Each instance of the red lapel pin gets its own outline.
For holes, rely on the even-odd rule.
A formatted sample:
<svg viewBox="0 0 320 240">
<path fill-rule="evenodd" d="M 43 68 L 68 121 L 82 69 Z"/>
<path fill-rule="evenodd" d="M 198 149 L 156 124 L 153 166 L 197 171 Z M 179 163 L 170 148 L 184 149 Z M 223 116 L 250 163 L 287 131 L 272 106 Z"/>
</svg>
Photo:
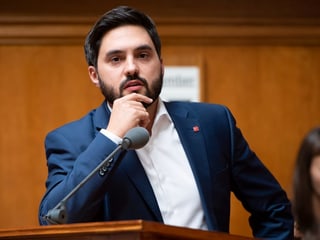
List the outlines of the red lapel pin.
<svg viewBox="0 0 320 240">
<path fill-rule="evenodd" d="M 193 131 L 195 132 L 199 132 L 200 128 L 199 130 L 199 126 L 193 126 Z"/>
</svg>

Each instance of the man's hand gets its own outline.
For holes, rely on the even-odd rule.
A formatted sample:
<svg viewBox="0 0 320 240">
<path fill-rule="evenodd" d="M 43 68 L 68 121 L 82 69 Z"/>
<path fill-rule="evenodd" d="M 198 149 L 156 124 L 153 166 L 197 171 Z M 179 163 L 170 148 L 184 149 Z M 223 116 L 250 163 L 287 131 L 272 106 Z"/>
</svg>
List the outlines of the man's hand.
<svg viewBox="0 0 320 240">
<path fill-rule="evenodd" d="M 115 100 L 113 104 L 112 111 L 108 126 L 107 125 L 107 130 L 120 137 L 123 138 L 127 131 L 132 128 L 137 126 L 146 127 L 150 121 L 149 114 L 143 104 L 144 103 L 150 104 L 153 100 L 146 96 L 137 93 L 133 93 L 120 98 Z"/>
</svg>

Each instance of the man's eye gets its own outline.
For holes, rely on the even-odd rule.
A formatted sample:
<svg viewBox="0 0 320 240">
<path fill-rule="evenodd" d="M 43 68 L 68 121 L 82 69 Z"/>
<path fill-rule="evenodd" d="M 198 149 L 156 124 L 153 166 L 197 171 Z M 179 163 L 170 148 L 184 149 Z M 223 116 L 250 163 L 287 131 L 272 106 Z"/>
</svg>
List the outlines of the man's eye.
<svg viewBox="0 0 320 240">
<path fill-rule="evenodd" d="M 118 57 L 112 57 L 111 60 L 111 62 L 119 62 L 120 60 L 120 58 Z"/>
<path fill-rule="evenodd" d="M 149 55 L 146 53 L 142 53 L 138 56 L 141 58 L 147 58 Z"/>
</svg>

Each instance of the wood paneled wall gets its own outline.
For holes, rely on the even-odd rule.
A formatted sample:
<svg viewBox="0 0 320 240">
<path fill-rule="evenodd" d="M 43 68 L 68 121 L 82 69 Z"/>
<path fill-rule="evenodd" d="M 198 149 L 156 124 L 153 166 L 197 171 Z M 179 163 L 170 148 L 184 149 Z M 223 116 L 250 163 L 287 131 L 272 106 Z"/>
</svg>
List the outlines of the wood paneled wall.
<svg viewBox="0 0 320 240">
<path fill-rule="evenodd" d="M 165 65 L 198 65 L 201 70 L 201 93 L 203 101 L 225 104 L 231 109 L 240 127 L 251 146 L 291 196 L 291 182 L 293 166 L 298 146 L 302 137 L 310 128 L 320 124 L 320 93 L 320 27 L 318 19 L 286 19 L 278 21 L 272 18 L 256 19 L 234 18 L 190 18 L 179 15 L 179 19 L 157 17 L 157 22 L 160 34 L 163 38 L 163 56 Z M 13 17 L 8 15 L 7 21 L 0 19 L 0 99 L 1 103 L 0 122 L 2 129 L 0 140 L 0 228 L 32 226 L 38 225 L 37 214 L 40 200 L 45 190 L 44 185 L 47 173 L 43 141 L 47 132 L 69 121 L 79 118 L 102 101 L 101 92 L 90 83 L 84 58 L 82 44 L 85 35 L 92 23 L 92 18 L 64 18 L 59 20 L 52 18 Z M 237 200 L 232 198 L 231 233 L 251 236 L 250 229 L 246 220 L 248 216 Z M 188 4 L 189 9 L 194 5 Z"/>
</svg>

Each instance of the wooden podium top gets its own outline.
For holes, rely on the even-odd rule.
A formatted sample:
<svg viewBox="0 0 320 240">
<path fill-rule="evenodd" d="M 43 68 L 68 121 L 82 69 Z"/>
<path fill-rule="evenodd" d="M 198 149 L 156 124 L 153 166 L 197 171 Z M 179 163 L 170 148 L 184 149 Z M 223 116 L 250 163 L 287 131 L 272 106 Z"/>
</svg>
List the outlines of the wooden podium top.
<svg viewBox="0 0 320 240">
<path fill-rule="evenodd" d="M 129 240 L 134 239 L 149 240 L 153 239 L 158 240 L 167 240 L 180 239 L 189 240 L 193 239 L 202 240 L 211 240 L 215 239 L 224 240 L 248 240 L 253 238 L 239 236 L 216 232 L 212 232 L 180 227 L 170 226 L 155 222 L 151 222 L 139 220 L 134 220 L 130 221 L 101 222 L 91 223 L 69 224 L 60 225 L 42 226 L 32 228 L 0 229 L 0 239 L 33 239 L 31 240 L 40 239 L 64 239 L 83 240 L 81 239 L 100 240 L 104 239 L 113 240 Z"/>
</svg>

